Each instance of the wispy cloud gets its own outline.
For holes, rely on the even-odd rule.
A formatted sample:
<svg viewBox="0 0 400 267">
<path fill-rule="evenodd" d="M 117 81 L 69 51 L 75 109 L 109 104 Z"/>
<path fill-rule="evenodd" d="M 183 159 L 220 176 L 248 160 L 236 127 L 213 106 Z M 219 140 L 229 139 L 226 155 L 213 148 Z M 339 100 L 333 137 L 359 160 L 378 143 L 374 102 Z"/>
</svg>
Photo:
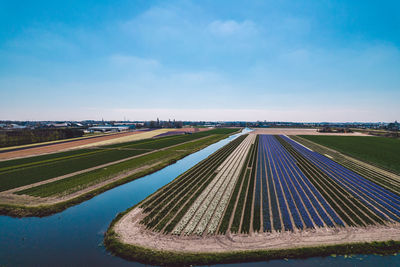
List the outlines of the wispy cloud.
<svg viewBox="0 0 400 267">
<path fill-rule="evenodd" d="M 242 22 L 238 22 L 234 20 L 227 20 L 223 21 L 219 20 L 214 20 L 216 21 L 211 22 L 207 27 L 209 31 L 213 34 L 223 36 L 240 35 L 244 35 L 249 36 L 257 33 L 257 29 L 255 23 L 249 20 L 246 20 Z"/>
</svg>

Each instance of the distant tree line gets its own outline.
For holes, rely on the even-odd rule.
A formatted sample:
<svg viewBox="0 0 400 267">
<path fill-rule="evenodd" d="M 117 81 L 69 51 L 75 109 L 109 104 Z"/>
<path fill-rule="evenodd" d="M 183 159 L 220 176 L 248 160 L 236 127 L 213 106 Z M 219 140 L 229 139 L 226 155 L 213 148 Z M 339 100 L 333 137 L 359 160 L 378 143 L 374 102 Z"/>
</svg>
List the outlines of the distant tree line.
<svg viewBox="0 0 400 267">
<path fill-rule="evenodd" d="M 182 128 L 183 126 L 183 122 L 174 120 L 172 122 L 171 120 L 165 121 L 160 121 L 158 118 L 157 121 L 149 121 L 145 122 L 144 126 L 148 128 Z"/>
<path fill-rule="evenodd" d="M 0 130 L 0 147 L 5 147 L 21 145 L 42 142 L 64 139 L 79 137 L 83 136 L 84 133 L 82 129 L 67 128 L 63 129 L 27 129 L 5 130 Z"/>
</svg>

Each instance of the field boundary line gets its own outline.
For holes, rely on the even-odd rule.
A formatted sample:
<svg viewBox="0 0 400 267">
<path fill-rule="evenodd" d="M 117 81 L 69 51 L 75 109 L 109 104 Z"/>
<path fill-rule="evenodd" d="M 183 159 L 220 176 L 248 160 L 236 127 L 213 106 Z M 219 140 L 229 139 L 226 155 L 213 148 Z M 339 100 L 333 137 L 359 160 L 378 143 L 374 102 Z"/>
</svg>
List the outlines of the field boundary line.
<svg viewBox="0 0 400 267">
<path fill-rule="evenodd" d="M 174 147 L 175 146 L 180 145 L 185 143 L 181 143 L 172 146 L 154 150 L 141 154 L 130 157 L 115 161 L 107 163 L 86 169 L 71 173 L 46 180 L 31 184 L 11 189 L 1 192 L 0 191 L 0 195 L 3 194 L 8 194 L 24 190 L 45 184 L 68 178 L 84 173 L 103 168 L 116 164 L 117 164 L 137 158 L 143 156 L 149 155 L 149 154 L 169 149 Z M 206 136 L 201 138 L 185 142 L 186 143 L 197 141 L 204 138 L 208 137 L 210 136 Z"/>
</svg>

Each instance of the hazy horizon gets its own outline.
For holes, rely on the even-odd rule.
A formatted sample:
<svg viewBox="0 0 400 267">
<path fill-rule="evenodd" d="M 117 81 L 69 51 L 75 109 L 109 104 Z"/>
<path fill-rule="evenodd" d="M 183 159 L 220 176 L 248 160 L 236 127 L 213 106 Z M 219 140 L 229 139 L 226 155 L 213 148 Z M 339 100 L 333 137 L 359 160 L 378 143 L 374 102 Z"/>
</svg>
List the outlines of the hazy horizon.
<svg viewBox="0 0 400 267">
<path fill-rule="evenodd" d="M 400 119 L 400 18 L 400 2 L 396 1 L 260 1 L 122 1 L 37 1 L 21 4 L 14 1 L 1 1 L 0 6 L 0 120 L 7 120 L 124 120 L 142 120 L 167 119 L 202 121 L 233 121 L 354 122 L 391 122 Z"/>
</svg>

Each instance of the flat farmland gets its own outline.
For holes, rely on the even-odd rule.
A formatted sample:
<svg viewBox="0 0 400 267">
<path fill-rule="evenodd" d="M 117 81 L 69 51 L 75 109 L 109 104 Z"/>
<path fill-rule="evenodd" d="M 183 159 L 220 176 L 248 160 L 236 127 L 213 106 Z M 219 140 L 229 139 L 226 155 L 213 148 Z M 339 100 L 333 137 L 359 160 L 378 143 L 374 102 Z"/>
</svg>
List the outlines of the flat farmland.
<svg viewBox="0 0 400 267">
<path fill-rule="evenodd" d="M 118 244 L 120 251 L 130 246 L 131 256 L 137 259 L 141 259 L 147 250 L 160 255 L 173 251 L 185 260 L 185 253 L 201 253 L 232 253 L 236 251 L 244 251 L 286 249 L 317 246 L 340 245 L 357 242 L 400 240 L 400 198 L 398 188 L 400 179 L 397 175 L 379 170 L 374 166 L 351 159 L 338 160 L 326 153 L 340 153 L 332 150 L 327 152 L 321 146 L 317 152 L 300 142 L 304 139 L 296 136 L 261 134 L 257 131 L 247 135 L 242 135 L 153 194 L 115 220 L 110 228 L 106 237 L 106 244 Z M 143 254 L 134 256 L 134 247 L 140 248 Z M 161 264 L 162 260 L 153 262 Z"/>
<path fill-rule="evenodd" d="M 40 155 L 59 152 L 72 149 L 76 149 L 79 147 L 85 146 L 86 147 L 97 146 L 106 141 L 109 143 L 134 140 L 149 138 L 160 133 L 162 133 L 157 130 L 151 134 L 146 131 L 137 130 L 137 131 L 103 135 L 89 138 L 84 138 L 75 140 L 71 140 L 59 141 L 41 144 L 41 143 L 33 145 L 19 146 L 12 149 L 14 151 L 6 151 L 10 149 L 10 148 L 0 151 L 0 160 L 6 160 Z"/>
<path fill-rule="evenodd" d="M 355 136 L 337 136 L 333 137 L 327 136 L 313 136 L 301 135 L 300 137 L 307 139 L 311 141 L 333 149 L 342 153 L 373 164 L 391 171 L 400 174 L 400 139 L 381 137 L 370 137 L 366 138 Z"/>
<path fill-rule="evenodd" d="M 213 129 L 208 131 L 204 131 L 191 134 L 168 136 L 154 139 L 152 138 L 89 148 L 17 159 L 0 162 L 0 209 L 4 214 L 16 209 L 6 205 L 23 205 L 27 206 L 44 205 L 51 205 L 78 197 L 100 188 L 109 188 L 111 184 L 118 184 L 132 180 L 172 163 L 181 158 L 208 145 L 218 141 L 239 130 L 237 129 Z"/>
</svg>

